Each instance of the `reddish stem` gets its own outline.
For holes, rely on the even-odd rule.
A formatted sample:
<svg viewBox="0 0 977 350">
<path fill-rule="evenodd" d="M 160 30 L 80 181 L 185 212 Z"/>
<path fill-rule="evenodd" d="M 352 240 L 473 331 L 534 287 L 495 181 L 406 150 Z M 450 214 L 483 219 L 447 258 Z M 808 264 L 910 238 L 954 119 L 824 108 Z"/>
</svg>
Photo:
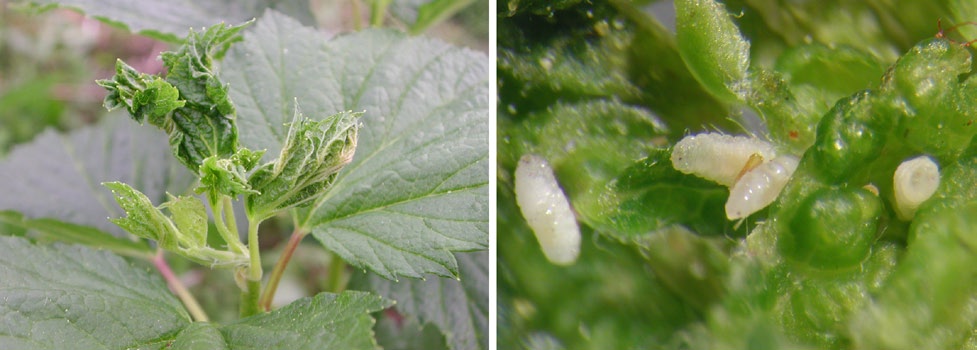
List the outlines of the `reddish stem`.
<svg viewBox="0 0 977 350">
<path fill-rule="evenodd" d="M 307 233 L 296 229 L 292 234 L 287 244 L 275 266 L 259 302 L 260 307 L 265 311 L 270 311 L 272 302 L 278 286 L 286 268 L 298 246 Z"/>
</svg>

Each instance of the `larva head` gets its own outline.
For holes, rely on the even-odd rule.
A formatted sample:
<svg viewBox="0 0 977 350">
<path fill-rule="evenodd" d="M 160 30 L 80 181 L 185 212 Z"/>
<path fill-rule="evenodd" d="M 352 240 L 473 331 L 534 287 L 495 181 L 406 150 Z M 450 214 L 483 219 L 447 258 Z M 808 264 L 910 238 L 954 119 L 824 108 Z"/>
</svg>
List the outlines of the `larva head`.
<svg viewBox="0 0 977 350">
<path fill-rule="evenodd" d="M 778 157 L 768 162 L 759 165 L 744 174 L 730 189 L 730 195 L 725 205 L 726 215 L 729 220 L 734 220 L 744 218 L 770 205 L 778 196 L 798 166 L 798 158 L 789 155 Z"/>
<path fill-rule="evenodd" d="M 895 172 L 893 180 L 895 207 L 898 217 L 903 220 L 911 220 L 915 214 L 920 205 L 934 194 L 940 183 L 940 174 L 938 166 L 934 160 L 927 156 L 920 156 L 900 163 Z"/>
<path fill-rule="evenodd" d="M 515 189 L 516 201 L 526 221 L 535 234 L 546 258 L 555 264 L 564 265 L 572 264 L 577 258 L 580 252 L 581 235 L 575 216 L 570 207 L 569 201 L 557 182 L 552 168 L 545 159 L 536 155 L 525 155 L 520 159 L 515 172 Z"/>
<path fill-rule="evenodd" d="M 691 174 L 728 186 L 734 185 L 742 170 L 752 157 L 760 156 L 764 161 L 772 159 L 776 156 L 773 146 L 766 142 L 753 137 L 727 135 L 716 133 L 704 133 L 700 134 L 687 136 L 674 145 L 671 158 L 674 168 L 685 174 Z"/>
</svg>

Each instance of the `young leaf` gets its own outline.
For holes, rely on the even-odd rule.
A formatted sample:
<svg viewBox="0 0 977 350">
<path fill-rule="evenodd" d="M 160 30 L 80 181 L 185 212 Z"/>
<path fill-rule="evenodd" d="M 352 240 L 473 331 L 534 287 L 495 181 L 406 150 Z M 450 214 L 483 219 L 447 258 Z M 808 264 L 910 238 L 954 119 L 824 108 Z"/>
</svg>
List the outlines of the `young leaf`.
<svg viewBox="0 0 977 350">
<path fill-rule="evenodd" d="M 359 275 L 360 279 L 353 282 L 353 286 L 362 286 L 389 299 L 397 300 L 396 311 L 408 317 L 417 317 L 422 324 L 434 324 L 446 335 L 450 348 L 456 350 L 467 349 L 488 349 L 488 336 L 485 332 L 488 320 L 488 254 L 484 252 L 456 254 L 459 264 L 459 274 L 461 281 L 443 278 L 430 278 L 426 280 L 410 280 L 394 282 L 372 275 Z M 440 302 L 432 302 L 432 295 L 440 296 Z"/>
<path fill-rule="evenodd" d="M 289 126 L 289 132 L 278 159 L 257 169 L 248 180 L 253 191 L 246 198 L 245 206 L 250 218 L 263 218 L 285 209 L 314 202 L 326 192 L 340 170 L 353 159 L 357 143 L 358 120 L 361 114 L 348 111 L 335 114 L 318 121 L 303 117 L 296 104 L 293 121 Z"/>
<path fill-rule="evenodd" d="M 237 33 L 251 22 L 236 26 L 216 25 L 200 31 L 191 30 L 184 45 L 176 52 L 163 52 L 161 56 L 168 73 L 165 82 L 154 76 L 139 73 L 119 60 L 117 64 L 117 75 L 110 80 L 99 80 L 98 84 L 110 91 L 103 104 L 110 110 L 119 106 L 127 106 L 134 119 L 141 123 L 145 120 L 167 132 L 174 155 L 187 167 L 196 172 L 205 159 L 213 156 L 230 157 L 238 151 L 238 132 L 234 122 L 235 116 L 234 107 L 227 94 L 227 87 L 216 77 L 214 60 L 220 60 L 232 44 L 240 39 Z"/>
<path fill-rule="evenodd" d="M 634 162 L 632 166 L 622 171 L 616 179 L 595 192 L 600 193 L 587 202 L 580 214 L 581 220 L 603 234 L 627 241 L 634 237 L 663 229 L 676 224 L 685 225 L 699 234 L 714 235 L 731 232 L 731 224 L 725 220 L 724 204 L 729 194 L 728 188 L 707 180 L 675 170 L 669 159 L 671 152 L 667 150 L 656 150 L 647 157 Z M 722 218 L 719 220 L 705 220 L 708 218 Z"/>
<path fill-rule="evenodd" d="M 354 161 L 338 174 L 329 192 L 297 214 L 300 227 L 311 230 L 324 246 L 355 266 L 368 268 L 390 279 L 398 275 L 419 277 L 426 273 L 453 275 L 457 270 L 453 251 L 485 249 L 488 237 L 487 150 L 488 122 L 487 59 L 482 55 L 426 39 L 412 38 L 390 31 L 365 31 L 326 41 L 319 33 L 271 10 L 231 50 L 223 64 L 222 78 L 231 84 L 231 97 L 238 105 L 242 144 L 252 149 L 268 149 L 270 154 L 279 154 L 287 135 L 284 125 L 293 118 L 294 100 L 298 100 L 307 115 L 321 117 L 345 110 L 365 111 Z"/>
<path fill-rule="evenodd" d="M 5 326 L 0 329 L 0 349 L 39 349 L 72 348 L 80 349 L 129 348 L 144 344 L 150 344 L 177 332 L 191 322 L 190 316 L 179 302 L 169 291 L 158 275 L 144 268 L 135 266 L 114 255 L 77 246 L 55 245 L 32 245 L 22 238 L 0 237 L 0 292 L 3 302 L 0 306 L 0 318 Z"/>
<path fill-rule="evenodd" d="M 206 209 L 201 201 L 194 197 L 183 197 L 173 198 L 159 207 L 169 209 L 170 217 L 166 216 L 160 209 L 156 208 L 146 196 L 126 184 L 117 182 L 108 182 L 102 184 L 111 190 L 119 204 L 128 217 L 109 220 L 136 236 L 157 241 L 160 247 L 179 254 L 198 263 L 212 267 L 222 267 L 226 268 L 244 266 L 249 263 L 248 256 L 228 251 L 216 250 L 207 246 L 206 241 L 208 226 Z"/>
<path fill-rule="evenodd" d="M 159 126 L 164 126 L 165 116 L 177 108 L 183 107 L 187 101 L 179 99 L 179 90 L 159 77 L 139 72 L 121 60 L 116 61 L 116 74 L 111 80 L 100 80 L 96 82 L 109 90 L 109 94 L 104 100 L 104 107 L 110 111 L 123 106 L 137 122 L 142 123 L 148 119 L 151 124 Z"/>
<path fill-rule="evenodd" d="M 5 180 L 0 182 L 0 210 L 15 210 L 29 219 L 47 218 L 90 227 L 122 237 L 126 234 L 105 218 L 117 217 L 123 213 L 114 203 L 110 192 L 98 184 L 102 182 L 117 181 L 128 183 L 139 189 L 155 202 L 166 201 L 165 192 L 185 193 L 196 178 L 177 162 L 169 152 L 165 136 L 150 128 L 143 128 L 120 115 L 109 114 L 98 125 L 80 129 L 63 136 L 50 129 L 30 143 L 16 148 L 0 164 L 0 172 Z"/>
<path fill-rule="evenodd" d="M 221 158 L 217 156 L 211 156 L 205 159 L 199 168 L 200 180 L 200 186 L 194 190 L 198 193 L 207 193 L 211 203 L 217 203 L 220 194 L 235 198 L 241 194 L 257 194 L 258 192 L 252 189 L 247 179 L 247 173 L 256 167 L 265 151 L 254 151 L 244 148 L 239 148 L 236 153 L 229 158 Z"/>
<path fill-rule="evenodd" d="M 744 39 L 730 17 L 724 5 L 713 0 L 681 0 L 675 2 L 676 12 L 676 32 L 679 52 L 693 74 L 711 94 L 728 102 L 744 101 L 746 92 L 744 82 L 747 78 L 750 61 L 749 42 Z"/>
</svg>

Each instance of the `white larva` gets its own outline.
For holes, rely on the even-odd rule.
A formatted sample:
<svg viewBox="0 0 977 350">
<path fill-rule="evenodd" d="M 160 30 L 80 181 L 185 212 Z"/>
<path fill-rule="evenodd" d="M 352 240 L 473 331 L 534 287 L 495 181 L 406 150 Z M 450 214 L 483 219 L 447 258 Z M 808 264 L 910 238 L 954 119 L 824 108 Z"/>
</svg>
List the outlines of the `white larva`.
<svg viewBox="0 0 977 350">
<path fill-rule="evenodd" d="M 778 157 L 770 161 L 761 164 L 745 173 L 730 189 L 730 195 L 725 205 L 726 214 L 729 220 L 744 218 L 762 209 L 772 203 L 778 196 L 798 166 L 798 158 L 787 155 Z"/>
<path fill-rule="evenodd" d="M 940 175 L 938 166 L 934 160 L 926 156 L 920 156 L 900 163 L 895 172 L 893 180 L 895 203 L 895 209 L 898 217 L 903 220 L 909 220 L 913 218 L 920 205 L 934 194 L 940 182 Z"/>
<path fill-rule="evenodd" d="M 765 163 L 777 156 L 772 145 L 754 137 L 725 135 L 718 133 L 702 133 L 702 134 L 686 136 L 675 145 L 671 156 L 671 160 L 675 169 L 687 174 L 692 174 L 721 184 L 730 187 L 734 185 L 751 156 L 759 155 Z"/>
<path fill-rule="evenodd" d="M 547 259 L 555 264 L 564 265 L 572 264 L 578 258 L 580 251 L 581 235 L 579 227 L 566 196 L 556 181 L 552 168 L 543 157 L 529 154 L 521 158 L 515 172 L 515 189 L 516 201 L 524 217 L 536 236 Z"/>
</svg>

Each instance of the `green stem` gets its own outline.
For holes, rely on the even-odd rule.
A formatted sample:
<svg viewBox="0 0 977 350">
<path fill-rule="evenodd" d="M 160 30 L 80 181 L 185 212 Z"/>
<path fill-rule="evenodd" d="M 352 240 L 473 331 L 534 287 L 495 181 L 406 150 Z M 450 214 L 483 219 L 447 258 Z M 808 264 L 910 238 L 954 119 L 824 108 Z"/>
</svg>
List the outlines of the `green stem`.
<svg viewBox="0 0 977 350">
<path fill-rule="evenodd" d="M 260 282 L 263 273 L 261 264 L 260 253 L 260 249 L 258 239 L 258 226 L 260 225 L 261 219 L 257 220 L 249 220 L 248 235 L 248 246 L 250 254 L 250 264 L 248 278 L 249 281 L 256 281 Z"/>
<path fill-rule="evenodd" d="M 387 8 L 391 2 L 391 0 L 372 0 L 373 5 L 371 13 L 371 26 L 376 27 L 382 26 L 386 13 Z"/>
<path fill-rule="evenodd" d="M 360 31 L 362 28 L 362 17 L 359 0 L 351 0 L 352 5 L 353 21 L 353 26 L 355 31 Z"/>
<path fill-rule="evenodd" d="M 235 252 L 239 254 L 243 254 L 245 249 L 239 238 L 235 220 L 233 207 L 229 197 L 223 196 L 223 200 L 219 200 L 215 202 L 210 203 L 213 216 L 215 220 L 215 225 L 219 234 L 229 247 Z M 230 217 L 230 226 L 225 220 L 225 216 Z"/>
<path fill-rule="evenodd" d="M 278 260 L 271 274 L 260 299 L 260 305 L 263 310 L 270 311 L 272 302 L 278 286 L 286 268 L 290 260 L 301 241 L 309 232 L 296 229 L 292 234 L 286 246 Z"/>
<path fill-rule="evenodd" d="M 164 258 L 164 251 L 160 248 L 152 259 L 153 264 L 163 277 L 172 291 L 174 292 L 183 303 L 195 321 L 202 322 L 206 322 L 210 320 L 200 305 L 191 293 L 175 275 Z"/>
<path fill-rule="evenodd" d="M 347 265 L 344 260 L 334 253 L 332 253 L 329 268 L 329 274 L 326 281 L 327 285 L 325 289 L 330 292 L 335 293 L 339 293 L 345 290 L 348 281 L 345 277 L 345 272 Z"/>
<path fill-rule="evenodd" d="M 259 300 L 261 285 L 260 280 L 256 281 L 246 280 L 246 289 L 242 290 L 241 297 L 240 314 L 242 318 L 254 315 L 260 313 Z"/>
<path fill-rule="evenodd" d="M 237 246 L 243 249 L 243 247 L 240 243 L 239 232 L 237 226 L 236 217 L 232 202 L 231 201 L 231 197 L 227 196 L 223 196 L 223 200 L 224 213 L 226 222 L 226 226 L 236 239 L 234 241 L 238 243 Z"/>
<path fill-rule="evenodd" d="M 259 304 L 261 289 L 262 268 L 261 263 L 258 239 L 258 229 L 261 219 L 249 219 L 248 232 L 248 244 L 250 259 L 250 263 L 243 279 L 245 284 L 241 294 L 241 300 L 240 313 L 243 318 L 261 312 Z"/>
</svg>

